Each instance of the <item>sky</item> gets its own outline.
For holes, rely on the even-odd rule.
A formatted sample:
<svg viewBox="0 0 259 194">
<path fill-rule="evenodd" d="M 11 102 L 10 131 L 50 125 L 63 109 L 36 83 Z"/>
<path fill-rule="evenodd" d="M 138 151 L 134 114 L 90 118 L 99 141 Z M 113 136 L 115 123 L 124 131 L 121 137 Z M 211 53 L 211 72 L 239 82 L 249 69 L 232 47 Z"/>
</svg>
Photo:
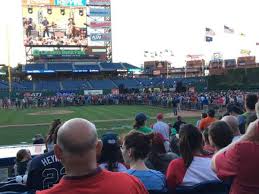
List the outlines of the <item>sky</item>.
<svg viewBox="0 0 259 194">
<path fill-rule="evenodd" d="M 144 58 L 144 51 L 159 51 L 167 49 L 172 50 L 174 57 L 165 56 L 155 59 L 162 60 L 168 60 L 172 62 L 172 66 L 177 67 L 181 67 L 185 65 L 186 55 L 191 54 L 202 54 L 206 59 L 210 59 L 213 53 L 220 52 L 223 54 L 223 58 L 237 58 L 240 54 L 240 49 L 248 49 L 252 51 L 250 55 L 256 55 L 259 60 L 259 50 L 256 46 L 256 42 L 259 42 L 259 24 L 257 24 L 259 1 L 253 0 L 158 0 L 111 0 L 113 60 L 115 62 L 127 62 L 139 66 L 144 63 L 144 60 L 154 60 L 151 58 Z M 25 53 L 23 45 L 22 15 L 21 4 L 21 0 L 9 0 L 4 2 L 0 8 L 0 64 L 4 63 L 7 64 L 8 58 L 8 52 L 7 41 L 9 38 L 10 64 L 13 66 L 25 62 Z M 207 44 L 204 40 L 206 26 L 216 31 L 216 35 L 213 42 Z M 236 30 L 234 34 L 225 34 L 223 28 L 224 24 Z M 241 32 L 245 34 L 245 38 L 240 36 Z M 8 34 L 6 29 L 8 25 Z"/>
</svg>

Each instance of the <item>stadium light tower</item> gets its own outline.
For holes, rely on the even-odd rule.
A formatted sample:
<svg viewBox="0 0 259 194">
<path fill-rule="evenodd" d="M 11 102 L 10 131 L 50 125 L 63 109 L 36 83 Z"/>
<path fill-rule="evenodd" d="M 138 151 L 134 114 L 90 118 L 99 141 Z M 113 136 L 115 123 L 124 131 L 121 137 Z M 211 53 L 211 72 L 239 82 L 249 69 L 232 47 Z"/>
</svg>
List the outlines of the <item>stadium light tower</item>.
<svg viewBox="0 0 259 194">
<path fill-rule="evenodd" d="M 7 46 L 6 44 L 7 52 L 7 58 L 8 72 L 9 88 L 9 98 L 10 100 L 12 89 L 12 84 L 11 73 L 10 58 L 10 42 L 9 27 L 7 23 L 6 28 L 6 34 Z"/>
</svg>

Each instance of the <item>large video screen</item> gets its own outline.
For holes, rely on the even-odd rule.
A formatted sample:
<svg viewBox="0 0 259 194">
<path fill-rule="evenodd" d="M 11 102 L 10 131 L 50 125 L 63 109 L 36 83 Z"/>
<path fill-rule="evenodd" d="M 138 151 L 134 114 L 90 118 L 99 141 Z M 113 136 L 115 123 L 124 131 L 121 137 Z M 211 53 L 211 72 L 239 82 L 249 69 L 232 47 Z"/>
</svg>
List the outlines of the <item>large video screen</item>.
<svg viewBox="0 0 259 194">
<path fill-rule="evenodd" d="M 59 45 L 68 46 L 72 45 L 79 46 L 87 46 L 88 44 L 87 40 L 86 11 L 86 0 L 68 1 L 62 0 L 23 0 L 22 10 L 23 18 L 24 42 L 24 46 L 33 45 Z"/>
</svg>

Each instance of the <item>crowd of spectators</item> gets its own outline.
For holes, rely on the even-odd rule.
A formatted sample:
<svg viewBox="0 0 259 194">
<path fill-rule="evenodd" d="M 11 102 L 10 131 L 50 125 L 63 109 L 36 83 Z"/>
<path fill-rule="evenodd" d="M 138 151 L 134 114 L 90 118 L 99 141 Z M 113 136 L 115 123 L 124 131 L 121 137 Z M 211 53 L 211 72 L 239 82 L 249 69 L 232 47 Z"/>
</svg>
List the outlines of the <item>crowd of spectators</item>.
<svg viewBox="0 0 259 194">
<path fill-rule="evenodd" d="M 175 116 L 179 114 L 177 113 L 183 109 L 190 110 L 190 109 L 199 110 L 208 110 L 210 106 L 215 109 L 219 109 L 226 106 L 230 104 L 235 105 L 242 110 L 244 107 L 244 103 L 246 92 L 238 91 L 228 91 L 226 92 L 212 92 L 200 93 L 186 92 L 182 93 L 168 92 L 158 92 L 142 93 L 120 94 L 87 95 L 78 95 L 74 93 L 63 93 L 65 94 L 58 93 L 57 95 L 49 96 L 25 96 L 20 98 L 18 97 L 10 99 L 6 98 L 0 99 L 0 108 L 7 109 L 7 108 L 16 107 L 16 109 L 21 109 L 43 107 L 53 107 L 72 106 L 95 105 L 108 105 L 125 104 L 130 105 L 137 104 L 141 104 L 157 106 L 157 105 L 165 107 L 171 107 Z M 236 107 L 229 107 L 232 114 L 240 114 L 240 110 L 237 110 Z"/>
<path fill-rule="evenodd" d="M 32 159 L 27 150 L 20 150 L 17 154 L 17 161 L 15 165 L 15 175 L 27 175 L 26 185 L 29 189 L 39 194 L 58 193 L 140 193 L 156 192 L 163 193 L 174 190 L 180 186 L 189 187 L 209 181 L 224 182 L 231 185 L 230 194 L 256 194 L 259 190 L 259 177 L 257 167 L 259 160 L 259 104 L 257 94 L 247 94 L 244 102 L 245 110 L 238 115 L 234 110 L 241 107 L 233 103 L 228 106 L 226 113 L 220 117 L 216 116 L 214 110 L 208 110 L 207 114 L 203 113 L 201 119 L 196 126 L 184 122 L 180 116 L 174 124 L 164 122 L 162 113 L 157 113 L 157 120 L 150 128 L 146 126 L 147 115 L 143 113 L 136 114 L 134 125 L 129 133 L 120 135 L 110 131 L 98 138 L 97 130 L 94 124 L 86 119 L 74 118 L 63 123 L 58 119 L 53 121 L 45 141 L 47 152 Z"/>
</svg>

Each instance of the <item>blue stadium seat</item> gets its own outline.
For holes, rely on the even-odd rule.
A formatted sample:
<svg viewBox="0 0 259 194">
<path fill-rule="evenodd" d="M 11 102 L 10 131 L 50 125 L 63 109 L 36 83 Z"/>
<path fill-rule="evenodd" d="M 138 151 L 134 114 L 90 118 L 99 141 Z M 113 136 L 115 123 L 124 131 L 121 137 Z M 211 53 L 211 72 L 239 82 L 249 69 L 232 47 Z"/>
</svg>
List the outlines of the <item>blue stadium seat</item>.
<svg viewBox="0 0 259 194">
<path fill-rule="evenodd" d="M 153 84 L 152 79 L 146 78 L 138 78 L 137 80 L 139 81 L 141 86 L 145 87 L 149 87 Z"/>
<path fill-rule="evenodd" d="M 59 91 L 61 89 L 60 86 L 59 81 L 55 80 L 51 80 L 47 81 L 44 80 L 36 82 L 35 83 L 36 88 L 35 86 L 36 91 L 40 91 L 44 90 L 49 91 Z"/>
<path fill-rule="evenodd" d="M 62 81 L 63 89 L 66 90 L 71 90 L 75 91 L 73 90 L 88 89 L 92 89 L 88 83 L 87 81 L 77 80 L 64 80 Z"/>
<path fill-rule="evenodd" d="M 24 81 L 20 83 L 28 90 L 33 90 L 33 82 L 31 81 Z"/>
<path fill-rule="evenodd" d="M 72 73 L 72 63 L 67 63 L 63 62 L 65 63 L 48 63 L 48 70 L 59 71 L 71 71 Z"/>
<path fill-rule="evenodd" d="M 152 84 L 150 85 L 155 86 L 162 86 L 162 82 L 166 80 L 165 78 L 157 77 L 156 78 L 152 78 Z"/>
<path fill-rule="evenodd" d="M 4 90 L 8 89 L 8 85 L 4 84 L 6 83 L 1 83 L 0 81 L 0 90 Z"/>
<path fill-rule="evenodd" d="M 17 90 L 24 90 L 27 88 L 20 83 L 12 81 L 11 83 L 12 89 Z M 7 87 L 8 89 L 9 87 L 9 82 L 7 81 L 2 80 L 1 82 L 0 80 L 0 89 L 2 84 L 3 85 Z"/>
<path fill-rule="evenodd" d="M 109 70 L 124 69 L 125 69 L 122 65 L 121 63 L 101 63 L 100 66 L 104 69 Z"/>
<path fill-rule="evenodd" d="M 133 79 L 124 79 L 120 80 L 112 80 L 117 84 L 118 88 L 121 84 L 122 85 L 126 88 L 139 88 L 140 86 L 140 84 L 137 80 Z"/>
<path fill-rule="evenodd" d="M 164 86 L 167 87 L 173 87 L 176 83 L 178 80 L 174 78 L 169 78 L 171 79 L 165 79 L 164 82 Z"/>
<path fill-rule="evenodd" d="M 202 183 L 192 186 L 185 186 L 177 187 L 175 191 L 171 194 L 227 194 L 229 193 L 230 185 L 226 183 L 217 181 L 210 181 Z"/>
<path fill-rule="evenodd" d="M 94 89 L 110 89 L 117 88 L 117 86 L 110 80 L 93 80 L 89 81 L 93 88 Z"/>
<path fill-rule="evenodd" d="M 40 71 L 45 70 L 45 64 L 43 63 L 39 63 L 35 64 L 27 64 L 24 68 L 25 71 L 31 71 L 36 70 Z"/>
</svg>

